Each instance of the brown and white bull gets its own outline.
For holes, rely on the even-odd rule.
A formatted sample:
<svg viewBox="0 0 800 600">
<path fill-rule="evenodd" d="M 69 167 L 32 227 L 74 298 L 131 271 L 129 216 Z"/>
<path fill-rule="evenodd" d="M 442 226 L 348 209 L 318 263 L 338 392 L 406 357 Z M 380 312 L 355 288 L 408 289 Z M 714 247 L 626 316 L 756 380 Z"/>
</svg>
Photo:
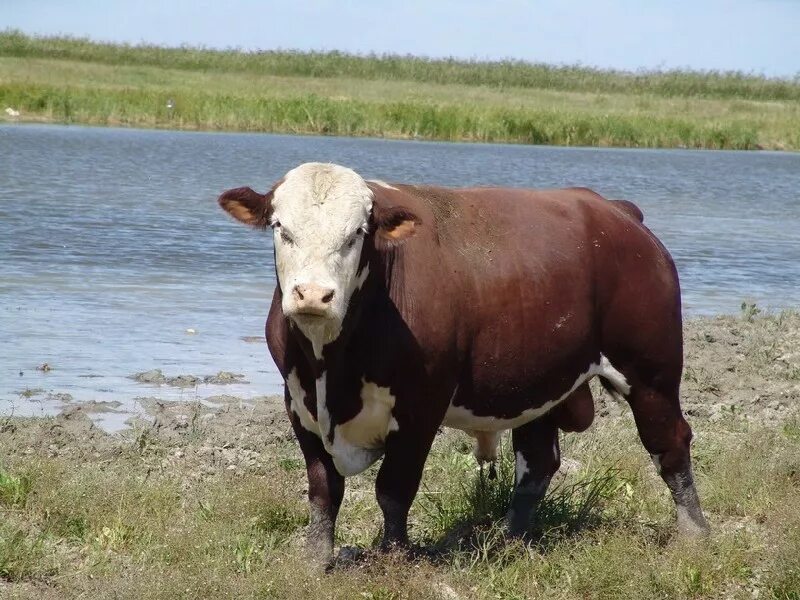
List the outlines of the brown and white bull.
<svg viewBox="0 0 800 600">
<path fill-rule="evenodd" d="M 670 254 L 643 224 L 641 212 L 630 202 L 607 200 L 585 188 L 544 191 L 492 188 L 451 189 L 367 181 L 350 169 L 332 164 L 306 163 L 290 171 L 265 195 L 243 187 L 222 193 L 218 203 L 236 219 L 256 228 L 273 228 L 277 285 L 265 328 L 269 349 L 284 379 L 286 408 L 307 465 L 310 507 L 309 545 L 319 561 L 332 558 L 335 523 L 343 496 L 345 477 L 360 473 L 383 456 L 376 483 L 377 500 L 384 516 L 383 547 L 407 543 L 407 518 L 436 432 L 442 425 L 462 429 L 476 438 L 476 458 L 493 461 L 500 432 L 511 429 L 516 462 L 516 489 L 507 517 L 510 532 L 522 534 L 560 463 L 559 430 L 582 431 L 592 423 L 594 408 L 587 381 L 598 375 L 607 390 L 629 401 L 642 442 L 676 501 L 678 530 L 699 534 L 707 529 L 694 485 L 690 460 L 691 430 L 682 415 L 678 398 L 682 366 L 682 325 L 678 277 Z"/>
</svg>

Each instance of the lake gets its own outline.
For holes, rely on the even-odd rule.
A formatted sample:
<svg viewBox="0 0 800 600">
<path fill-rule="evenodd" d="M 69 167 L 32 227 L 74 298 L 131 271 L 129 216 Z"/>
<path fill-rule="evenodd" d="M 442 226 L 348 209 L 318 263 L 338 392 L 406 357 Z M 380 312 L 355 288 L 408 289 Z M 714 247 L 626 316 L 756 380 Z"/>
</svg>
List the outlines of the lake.
<svg viewBox="0 0 800 600">
<path fill-rule="evenodd" d="M 180 132 L 64 126 L 0 125 L 0 414 L 45 414 L 58 410 L 63 401 L 45 392 L 70 393 L 76 401 L 119 400 L 122 412 L 97 416 L 104 427 L 118 427 L 137 396 L 192 400 L 223 393 L 245 398 L 281 392 L 281 381 L 264 345 L 243 339 L 261 335 L 274 284 L 271 235 L 237 225 L 217 208 L 216 197 L 227 188 L 249 185 L 262 192 L 292 167 L 307 161 L 330 161 L 350 166 L 365 177 L 413 183 L 539 187 L 589 186 L 607 197 L 631 199 L 644 210 L 646 223 L 670 249 L 680 271 L 686 316 L 739 312 L 743 299 L 771 309 L 800 306 L 800 153 L 566 148 L 246 134 Z M 127 376 L 156 367 L 169 376 L 184 374 L 206 376 L 225 370 L 243 374 L 248 382 L 229 385 L 200 384 L 189 388 L 140 384 Z M 36 369 L 45 362 L 52 368 L 48 373 Z"/>
</svg>

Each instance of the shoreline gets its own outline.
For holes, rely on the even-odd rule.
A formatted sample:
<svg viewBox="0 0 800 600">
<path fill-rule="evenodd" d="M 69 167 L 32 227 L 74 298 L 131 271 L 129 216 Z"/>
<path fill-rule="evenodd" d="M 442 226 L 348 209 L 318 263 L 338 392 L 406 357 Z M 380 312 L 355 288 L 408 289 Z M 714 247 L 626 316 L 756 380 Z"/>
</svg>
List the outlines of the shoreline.
<svg viewBox="0 0 800 600">
<path fill-rule="evenodd" d="M 473 144 L 498 144 L 547 147 L 645 150 L 651 149 L 676 150 L 707 150 L 749 152 L 762 151 L 792 153 L 800 152 L 800 147 L 783 141 L 760 144 L 751 132 L 734 127 L 719 129 L 714 125 L 699 132 L 686 143 L 673 143 L 659 138 L 649 139 L 644 134 L 640 139 L 626 133 L 623 140 L 592 131 L 593 125 L 585 126 L 586 119 L 578 118 L 575 128 L 587 130 L 575 138 L 563 131 L 540 133 L 535 125 L 530 133 L 510 134 L 483 133 L 471 130 L 461 134 L 422 133 L 407 131 L 405 124 L 396 129 L 369 129 L 357 132 L 348 131 L 347 125 L 340 129 L 336 124 L 314 123 L 315 119 L 311 114 L 308 122 L 299 121 L 285 126 L 271 124 L 269 120 L 237 126 L 222 123 L 211 125 L 188 121 L 176 124 L 170 120 L 159 120 L 155 113 L 143 113 L 126 120 L 108 116 L 101 113 L 78 117 L 38 113 L 29 114 L 11 117 L 0 115 L 0 124 L 80 125 L 84 126 L 185 132 L 270 134 L 300 136 L 340 137 L 345 138 Z M 561 129 L 570 128 L 569 119 L 559 115 L 540 115 L 536 118 L 543 123 L 549 118 L 559 118 Z M 624 128 L 636 127 L 635 123 L 622 118 L 614 125 Z M 595 120 L 598 128 L 606 129 L 603 124 Z M 49 111 L 57 111 L 59 107 L 50 107 Z M 429 107 L 419 106 L 424 112 Z M 688 127 L 679 122 L 678 127 Z M 515 117 L 525 118 L 521 113 Z M 362 119 L 358 114 L 353 118 Z"/>
<path fill-rule="evenodd" d="M 728 413 L 743 413 L 753 420 L 766 423 L 781 419 L 800 406 L 800 341 L 800 310 L 785 310 L 764 315 L 745 311 L 739 316 L 692 317 L 684 322 L 684 368 L 681 399 L 687 415 L 716 420 Z M 112 389 L 101 398 L 73 398 L 70 388 L 46 389 L 47 374 L 41 375 L 42 387 L 36 386 L 17 391 L 17 399 L 9 402 L 14 408 L 21 407 L 22 415 L 30 415 L 32 406 L 39 406 L 38 415 L 42 417 L 87 416 L 100 428 L 113 433 L 123 432 L 144 423 L 168 420 L 186 422 L 204 418 L 213 419 L 220 414 L 235 412 L 243 407 L 255 414 L 283 414 L 283 402 L 281 394 L 268 394 L 246 381 L 242 374 L 221 371 L 210 375 L 176 372 L 174 367 L 163 372 L 159 369 L 126 375 L 130 397 L 116 397 Z M 619 412 L 613 405 L 603 401 L 603 394 L 594 394 L 598 400 L 598 413 Z"/>
<path fill-rule="evenodd" d="M 310 131 L 301 131 L 203 128 L 190 125 L 181 127 L 171 126 L 167 123 L 133 122 L 106 122 L 62 120 L 42 115 L 13 117 L 8 117 L 0 113 L 0 125 L 35 126 L 84 127 L 88 128 L 150 131 L 157 132 L 260 135 L 354 139 L 376 141 L 398 141 L 426 143 L 525 146 L 540 148 L 552 148 L 582 150 L 670 151 L 719 152 L 796 155 L 800 153 L 800 147 L 763 147 L 759 146 L 743 148 L 691 147 L 681 145 L 673 146 L 640 146 L 540 144 L 509 140 L 442 139 L 417 137 L 406 135 L 377 134 L 351 135 Z"/>
</svg>

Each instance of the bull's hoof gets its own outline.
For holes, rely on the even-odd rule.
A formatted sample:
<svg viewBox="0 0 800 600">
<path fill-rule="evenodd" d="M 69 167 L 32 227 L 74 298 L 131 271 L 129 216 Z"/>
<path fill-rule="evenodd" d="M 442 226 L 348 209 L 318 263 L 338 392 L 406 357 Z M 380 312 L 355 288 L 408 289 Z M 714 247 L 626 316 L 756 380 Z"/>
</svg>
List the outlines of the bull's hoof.
<svg viewBox="0 0 800 600">
<path fill-rule="evenodd" d="M 312 537 L 306 539 L 305 553 L 309 567 L 315 571 L 325 571 L 329 569 L 333 563 L 333 547 L 332 543 L 325 539 L 319 539 Z"/>
<path fill-rule="evenodd" d="M 348 568 L 364 561 L 368 557 L 368 552 L 362 548 L 351 546 L 343 546 L 340 549 L 335 559 L 332 564 L 332 568 Z"/>
<path fill-rule="evenodd" d="M 502 530 L 505 535 L 511 538 L 516 538 L 520 539 L 526 537 L 529 533 L 532 527 L 531 521 L 529 515 L 520 515 L 512 509 L 506 513 L 505 518 L 502 523 Z"/>
<path fill-rule="evenodd" d="M 701 539 L 710 536 L 710 527 L 704 516 L 697 517 L 679 511 L 677 522 L 677 531 L 679 536 L 687 538 Z"/>
</svg>

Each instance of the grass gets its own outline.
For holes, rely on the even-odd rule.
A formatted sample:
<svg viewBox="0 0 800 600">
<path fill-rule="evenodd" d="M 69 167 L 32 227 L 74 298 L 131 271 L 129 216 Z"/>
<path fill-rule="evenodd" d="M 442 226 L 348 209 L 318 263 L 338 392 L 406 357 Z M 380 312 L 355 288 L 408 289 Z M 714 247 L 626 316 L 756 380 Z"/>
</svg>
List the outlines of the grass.
<svg viewBox="0 0 800 600">
<path fill-rule="evenodd" d="M 266 472 L 217 473 L 203 478 L 174 456 L 174 445 L 154 437 L 144 450 L 133 439 L 117 441 L 111 455 L 80 460 L 46 455 L 45 451 L 17 452 L 0 440 L 5 463 L 2 488 L 27 491 L 4 496 L 0 529 L 0 589 L 21 597 L 167 598 L 193 596 L 200 598 L 280 598 L 300 594 L 309 598 L 673 598 L 751 598 L 757 589 L 763 598 L 796 598 L 800 588 L 800 517 L 795 500 L 800 490 L 800 453 L 794 420 L 782 428 L 764 428 L 731 417 L 724 422 L 697 427 L 697 479 L 715 532 L 707 542 L 699 543 L 672 538 L 673 510 L 666 490 L 641 449 L 629 419 L 605 420 L 585 434 L 564 437 L 564 455 L 573 461 L 566 475 L 559 475 L 538 514 L 538 531 L 529 543 L 506 539 L 496 522 L 504 514 L 511 487 L 513 464 L 506 450 L 495 481 L 478 472 L 462 436 L 450 433 L 438 441 L 427 467 L 423 491 L 412 512 L 412 537 L 440 549 L 437 557 L 409 562 L 402 556 L 371 554 L 367 561 L 322 577 L 309 573 L 301 554 L 300 534 L 306 521 L 303 468 L 285 460 L 298 450 L 283 443 L 267 449 Z M 372 546 L 380 533 L 371 489 L 374 472 L 351 479 L 340 521 L 338 544 Z M 53 423 L 19 419 L 18 430 L 51 429 Z"/>
<path fill-rule="evenodd" d="M 631 74 L 574 67 L 553 67 L 514 62 L 486 63 L 399 57 L 362 57 L 331 53 L 266 52 L 262 53 L 104 44 L 69 38 L 37 38 L 10 31 L 0 34 L 0 104 L 21 111 L 23 120 L 213 130 L 226 130 L 491 142 L 595 146 L 754 149 L 800 149 L 800 82 L 731 73 L 660 72 Z"/>
<path fill-rule="evenodd" d="M 515 60 L 481 61 L 390 55 L 357 56 L 334 51 L 330 52 L 269 51 L 247 52 L 236 49 L 216 50 L 188 46 L 171 48 L 143 44 L 139 45 L 104 43 L 82 38 L 28 36 L 19 31 L 8 30 L 0 36 L 0 55 L 30 58 L 49 58 L 116 65 L 154 66 L 181 70 L 230 72 L 299 77 L 408 81 L 475 86 L 532 88 L 564 91 L 710 97 L 761 100 L 800 100 L 800 71 L 794 81 L 738 72 L 698 71 L 645 71 L 633 73 L 578 66 L 559 66 Z"/>
</svg>

